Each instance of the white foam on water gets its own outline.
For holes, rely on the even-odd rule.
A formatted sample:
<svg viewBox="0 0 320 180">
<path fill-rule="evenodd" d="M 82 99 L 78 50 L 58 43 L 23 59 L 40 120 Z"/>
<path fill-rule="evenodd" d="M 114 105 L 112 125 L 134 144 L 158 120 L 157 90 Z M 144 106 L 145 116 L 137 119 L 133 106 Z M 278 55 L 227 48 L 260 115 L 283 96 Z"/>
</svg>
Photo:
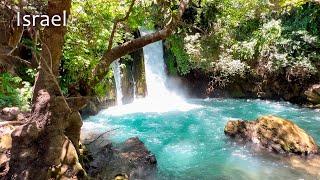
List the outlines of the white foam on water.
<svg viewBox="0 0 320 180">
<path fill-rule="evenodd" d="M 127 114 L 140 113 L 161 113 L 173 111 L 180 111 L 184 112 L 197 108 L 201 107 L 201 106 L 185 103 L 187 102 L 179 102 L 179 103 L 174 101 L 170 102 L 169 100 L 157 100 L 151 99 L 147 97 L 148 98 L 141 99 L 137 99 L 132 103 L 130 104 L 117 106 L 108 108 L 108 109 L 102 111 L 101 113 L 108 115 L 119 116 Z"/>
</svg>

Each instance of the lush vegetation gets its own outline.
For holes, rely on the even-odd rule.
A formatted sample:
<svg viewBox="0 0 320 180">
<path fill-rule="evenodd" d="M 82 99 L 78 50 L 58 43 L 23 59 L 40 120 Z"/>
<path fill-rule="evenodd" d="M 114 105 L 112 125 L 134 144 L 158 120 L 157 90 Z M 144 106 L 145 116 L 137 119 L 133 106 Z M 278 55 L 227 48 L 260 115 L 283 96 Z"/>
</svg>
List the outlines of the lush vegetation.
<svg viewBox="0 0 320 180">
<path fill-rule="evenodd" d="M 218 78 L 219 84 L 223 86 L 237 77 L 245 77 L 249 75 L 255 75 L 264 76 L 282 74 L 288 81 L 305 79 L 311 76 L 319 76 L 320 48 L 320 3 L 291 0 L 271 1 L 249 0 L 199 0 L 192 3 L 185 13 L 177 31 L 166 40 L 167 54 L 167 66 L 170 73 L 174 75 L 185 75 L 196 69 Z M 124 42 L 134 39 L 140 27 L 148 28 L 157 27 L 161 28 L 171 20 L 169 14 L 177 13 L 176 1 L 156 1 L 156 5 L 153 1 L 140 1 L 134 5 L 130 15 L 125 21 L 120 21 L 125 17 L 132 1 L 104 0 L 90 0 L 86 1 L 76 0 L 72 2 L 71 15 L 66 35 L 59 80 L 64 94 L 68 96 L 87 95 L 88 83 L 94 67 L 98 64 L 108 46 L 115 21 L 119 21 L 111 46 L 115 46 Z M 7 106 L 20 106 L 27 110 L 30 98 L 30 87 L 34 80 L 33 76 L 27 74 L 32 70 L 27 70 L 21 78 L 5 73 L 1 74 L 0 97 L 0 107 Z M 106 73 L 104 80 L 94 87 L 95 95 L 104 96 L 114 87 L 113 73 L 111 67 L 109 73 Z M 121 58 L 125 61 L 133 61 L 130 55 Z M 22 44 L 33 48 L 34 44 L 28 45 L 24 38 Z"/>
<path fill-rule="evenodd" d="M 12 74 L 6 73 L 1 73 L 0 76 L 0 83 L 1 81 L 0 88 L 0 108 L 7 107 L 16 106 L 20 107 L 23 111 L 26 111 L 30 109 L 30 101 L 32 96 L 31 85 L 30 83 L 26 81 L 22 81 L 21 77 L 15 76 L 10 75 Z"/>
<path fill-rule="evenodd" d="M 320 53 L 320 7 L 319 3 L 300 1 L 264 1 L 252 0 L 248 1 L 240 0 L 206 0 L 191 7 L 186 15 L 184 23 L 180 26 L 179 33 L 171 36 L 167 42 L 173 55 L 169 57 L 168 63 L 175 62 L 175 66 L 170 65 L 170 72 L 175 72 L 171 68 L 176 68 L 181 75 L 185 75 L 193 69 L 199 69 L 203 71 L 223 78 L 228 81 L 235 77 L 258 73 L 260 75 L 273 74 L 286 74 L 288 80 L 295 79 L 303 79 L 319 73 Z"/>
<path fill-rule="evenodd" d="M 61 76 L 62 88 L 67 95 L 71 86 L 81 91 L 81 89 L 85 89 L 86 83 L 94 67 L 100 60 L 104 52 L 108 47 L 108 42 L 112 33 L 114 22 L 125 17 L 129 6 L 132 1 L 123 1 L 113 0 L 109 1 L 99 0 L 100 1 L 93 0 L 83 1 L 77 0 L 73 2 L 71 19 L 69 23 L 64 50 L 64 54 L 62 64 L 62 78 Z M 151 15 L 154 11 L 150 8 L 153 4 L 149 1 L 144 1 L 134 6 L 127 20 L 120 23 L 114 36 L 112 45 L 115 46 L 124 42 L 134 39 L 133 33 L 138 31 L 138 27 L 152 27 L 155 19 Z M 114 86 L 112 70 L 110 69 L 104 80 L 95 87 L 95 92 L 99 95 L 104 96 Z M 130 56 L 128 55 L 122 58 L 125 60 L 132 60 Z M 153 9 L 159 8 L 155 6 Z"/>
</svg>

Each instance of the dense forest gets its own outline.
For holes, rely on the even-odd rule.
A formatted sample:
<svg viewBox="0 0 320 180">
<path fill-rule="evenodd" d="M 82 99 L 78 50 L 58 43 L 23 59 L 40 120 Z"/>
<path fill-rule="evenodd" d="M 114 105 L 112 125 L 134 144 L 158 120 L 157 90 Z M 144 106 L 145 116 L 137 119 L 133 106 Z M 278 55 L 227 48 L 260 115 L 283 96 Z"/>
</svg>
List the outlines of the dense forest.
<svg viewBox="0 0 320 180">
<path fill-rule="evenodd" d="M 171 81 L 172 89 L 181 88 L 186 96 L 192 98 L 223 98 L 262 99 L 291 102 L 300 108 L 305 107 L 316 109 L 320 107 L 320 1 L 293 0 L 135 0 L 0 0 L 0 129 L 3 137 L 6 131 L 1 128 L 9 127 L 12 140 L 12 144 L 9 150 L 1 147 L 1 153 L 6 155 L 5 161 L 1 161 L 1 176 L 10 179 L 84 178 L 92 176 L 85 153 L 87 149 L 79 143 L 83 116 L 96 115 L 100 110 L 121 104 L 130 104 L 137 98 L 143 98 L 151 94 L 151 90 L 147 88 L 148 81 L 146 65 L 147 57 L 144 47 L 153 43 L 162 41 L 163 55 L 166 74 Z M 45 14 L 49 16 L 62 15 L 65 10 L 68 20 L 67 26 L 41 26 L 40 19 L 32 26 L 17 26 L 17 13 L 30 16 Z M 115 64 L 116 62 L 120 72 L 121 90 L 124 97 L 118 97 Z M 312 140 L 311 150 L 293 150 L 301 154 L 317 152 L 316 141 Z M 257 126 L 255 124 L 241 124 L 241 127 Z M 257 124 L 268 125 L 262 118 Z M 234 135 L 226 129 L 224 133 Z"/>
</svg>

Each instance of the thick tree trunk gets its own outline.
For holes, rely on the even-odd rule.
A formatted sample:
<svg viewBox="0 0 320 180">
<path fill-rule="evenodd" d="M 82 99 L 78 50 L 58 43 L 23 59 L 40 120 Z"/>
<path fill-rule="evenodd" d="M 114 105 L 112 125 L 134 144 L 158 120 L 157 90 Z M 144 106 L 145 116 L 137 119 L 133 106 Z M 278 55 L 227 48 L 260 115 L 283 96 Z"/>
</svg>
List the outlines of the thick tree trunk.
<svg viewBox="0 0 320 180">
<path fill-rule="evenodd" d="M 66 27 L 50 27 L 44 29 L 43 43 L 41 56 L 39 60 L 40 67 L 37 75 L 34 89 L 32 113 L 28 123 L 16 129 L 12 134 L 12 141 L 11 158 L 9 163 L 10 169 L 7 177 L 15 179 L 31 179 L 70 178 L 77 176 L 80 172 L 85 173 L 79 163 L 77 153 L 80 135 L 80 129 L 82 125 L 81 117 L 78 111 L 71 109 L 62 94 L 58 83 L 56 79 L 62 53 L 64 35 L 66 31 Z M 64 9 L 69 13 L 71 5 L 71 0 L 49 0 L 48 5 L 49 17 L 59 13 L 61 16 Z"/>
</svg>

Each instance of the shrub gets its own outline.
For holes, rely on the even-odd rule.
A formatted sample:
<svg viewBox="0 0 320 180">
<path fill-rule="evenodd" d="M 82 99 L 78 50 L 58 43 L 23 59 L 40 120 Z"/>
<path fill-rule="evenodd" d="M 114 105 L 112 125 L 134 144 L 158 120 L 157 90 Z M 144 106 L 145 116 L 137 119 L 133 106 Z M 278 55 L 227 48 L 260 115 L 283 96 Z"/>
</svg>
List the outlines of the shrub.
<svg viewBox="0 0 320 180">
<path fill-rule="evenodd" d="M 0 75 L 0 108 L 7 107 L 17 106 L 21 108 L 21 110 L 26 111 L 30 109 L 30 101 L 32 97 L 32 90 L 31 86 L 29 82 L 22 81 L 22 79 L 18 77 L 13 76 L 8 73 L 3 73 L 1 74 Z"/>
</svg>

